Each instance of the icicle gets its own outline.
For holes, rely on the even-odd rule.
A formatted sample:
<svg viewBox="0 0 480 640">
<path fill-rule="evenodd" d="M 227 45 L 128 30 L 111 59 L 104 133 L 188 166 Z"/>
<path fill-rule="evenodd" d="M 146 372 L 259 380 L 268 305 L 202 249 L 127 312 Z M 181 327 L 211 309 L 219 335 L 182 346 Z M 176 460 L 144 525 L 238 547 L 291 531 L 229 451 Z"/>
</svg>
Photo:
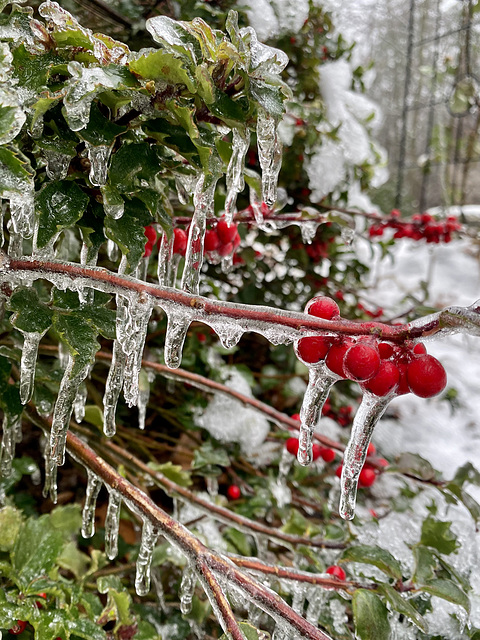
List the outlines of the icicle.
<svg viewBox="0 0 480 640">
<path fill-rule="evenodd" d="M 58 346 L 58 353 L 59 365 L 62 370 L 65 370 L 69 361 L 70 356 L 69 353 L 68 349 L 64 343 L 60 342 Z"/>
<path fill-rule="evenodd" d="M 122 499 L 119 493 L 107 487 L 109 491 L 109 498 L 106 517 L 105 520 L 105 552 L 109 560 L 113 560 L 116 556 L 118 552 L 118 546 L 119 524 Z"/>
<path fill-rule="evenodd" d="M 130 341 L 124 341 L 121 347 L 125 350 L 126 346 L 130 349 L 128 353 L 125 369 L 124 384 L 124 394 L 126 402 L 130 407 L 137 404 L 139 377 L 144 346 L 148 328 L 148 324 L 153 308 L 153 300 L 148 296 L 144 294 L 140 294 L 129 304 L 128 309 L 130 324 L 129 329 L 131 333 L 131 337 Z"/>
<path fill-rule="evenodd" d="M 185 259 L 185 265 L 182 280 L 182 289 L 194 294 L 198 294 L 201 268 L 203 263 L 204 238 L 206 229 L 206 218 L 214 215 L 214 197 L 215 189 L 219 176 L 208 175 L 202 174 L 197 182 L 194 195 L 194 212 L 189 230 L 189 234 L 186 254 Z"/>
<path fill-rule="evenodd" d="M 123 384 L 127 357 L 117 339 L 113 342 L 112 360 L 106 382 L 103 401 L 104 409 L 104 434 L 108 437 L 115 435 L 116 429 L 115 414 L 118 401 Z"/>
<path fill-rule="evenodd" d="M 188 566 L 184 569 L 180 589 L 180 608 L 183 615 L 188 615 L 191 610 L 193 597 L 197 578 L 195 571 L 192 566 Z"/>
<path fill-rule="evenodd" d="M 210 496 L 214 498 L 218 495 L 219 487 L 218 482 L 218 478 L 215 476 L 206 476 L 206 481 L 207 491 Z"/>
<path fill-rule="evenodd" d="M 172 311 L 167 312 L 167 328 L 164 349 L 164 356 L 165 364 L 170 368 L 178 368 L 181 362 L 183 346 L 191 321 L 187 314 L 183 311 Z"/>
<path fill-rule="evenodd" d="M 113 240 L 109 239 L 107 241 L 107 255 L 108 259 L 112 262 L 116 262 L 118 259 L 119 254 L 119 250 L 117 245 Z"/>
<path fill-rule="evenodd" d="M 70 165 L 71 157 L 69 154 L 64 154 L 52 149 L 44 149 L 43 152 L 47 162 L 46 171 L 48 178 L 52 180 L 62 180 L 67 177 L 68 171 Z"/>
<path fill-rule="evenodd" d="M 146 595 L 150 589 L 150 570 L 154 548 L 155 548 L 159 535 L 159 529 L 146 519 L 143 524 L 141 543 L 136 563 L 136 569 L 135 588 L 137 595 L 142 596 Z"/>
<path fill-rule="evenodd" d="M 12 463 L 15 456 L 15 445 L 18 440 L 18 431 L 21 430 L 21 415 L 12 415 L 5 411 L 2 426 L 3 434 L 0 451 L 0 473 L 3 478 L 6 478 L 10 476 L 12 471 Z"/>
<path fill-rule="evenodd" d="M 40 341 L 46 332 L 22 332 L 24 339 L 21 358 L 20 369 L 20 400 L 22 404 L 26 404 L 31 398 L 33 393 L 37 355 Z"/>
<path fill-rule="evenodd" d="M 23 255 L 23 237 L 15 232 L 12 227 L 11 220 L 7 224 L 10 234 L 8 248 L 8 255 L 13 258 L 21 258 Z"/>
<path fill-rule="evenodd" d="M 232 154 L 230 160 L 227 170 L 226 178 L 227 194 L 225 204 L 225 217 L 228 224 L 232 223 L 236 202 L 237 195 L 244 189 L 245 184 L 243 174 L 246 153 L 248 152 L 250 141 L 250 131 L 246 128 L 243 129 L 233 128 Z"/>
<path fill-rule="evenodd" d="M 292 455 L 287 451 L 286 447 L 282 447 L 281 459 L 280 460 L 278 475 L 275 481 L 272 483 L 271 490 L 277 502 L 278 507 L 282 508 L 291 502 L 291 492 L 287 484 L 287 478 L 292 465 L 293 459 Z"/>
<path fill-rule="evenodd" d="M 94 474 L 91 470 L 87 469 L 87 485 L 85 502 L 82 513 L 82 527 L 81 531 L 84 538 L 91 538 L 95 532 L 95 517 L 96 501 L 99 493 L 102 486 L 102 482 L 100 478 Z"/>
<path fill-rule="evenodd" d="M 73 358 L 69 357 L 68 363 L 61 381 L 57 399 L 54 410 L 50 439 L 52 461 L 59 466 L 63 465 L 65 456 L 65 446 L 69 422 L 73 411 L 73 406 L 78 389 L 80 385 L 88 375 L 90 365 L 85 366 L 73 376 L 72 372 L 75 364 Z"/>
<path fill-rule="evenodd" d="M 150 395 L 150 384 L 154 382 L 155 378 L 155 371 L 142 369 L 141 368 L 139 376 L 139 390 L 137 403 L 139 427 L 141 430 L 145 430 L 146 410 Z"/>
<path fill-rule="evenodd" d="M 196 182 L 196 175 L 179 175 L 175 177 L 175 185 L 179 202 L 183 205 L 188 205 L 190 198 L 194 191 Z"/>
<path fill-rule="evenodd" d="M 15 233 L 19 234 L 24 238 L 30 238 L 33 234 L 35 217 L 34 202 L 34 190 L 27 188 L 21 192 L 12 191 L 9 196 L 11 219 Z"/>
<path fill-rule="evenodd" d="M 344 454 L 341 481 L 341 491 L 339 512 L 341 517 L 347 520 L 353 519 L 355 512 L 356 495 L 359 476 L 365 462 L 368 448 L 375 426 L 385 411 L 390 401 L 394 398 L 394 393 L 381 397 L 365 391 L 360 405 L 355 415 L 350 438 Z"/>
<path fill-rule="evenodd" d="M 263 108 L 259 107 L 257 119 L 257 141 L 259 162 L 262 169 L 262 198 L 268 207 L 272 207 L 276 201 L 277 182 L 282 160 L 282 146 L 280 138 L 278 134 L 278 125 L 276 119 L 267 113 Z"/>
<path fill-rule="evenodd" d="M 318 620 L 322 612 L 322 609 L 325 604 L 327 596 L 327 592 L 319 587 L 314 586 L 309 588 L 307 597 L 309 602 L 306 613 L 306 620 L 312 624 L 316 626 L 318 625 Z"/>
<path fill-rule="evenodd" d="M 162 286 L 174 286 L 174 280 L 172 277 L 173 266 L 172 262 L 175 258 L 177 266 L 180 258 L 179 254 L 173 254 L 174 235 L 169 240 L 166 233 L 163 231 L 158 256 L 158 265 L 157 270 L 158 284 Z"/>
<path fill-rule="evenodd" d="M 330 371 L 323 362 L 317 365 L 309 367 L 309 382 L 304 397 L 300 413 L 301 425 L 299 436 L 299 447 L 297 457 L 299 463 L 305 466 L 312 462 L 312 442 L 313 434 L 318 422 L 323 406 L 334 383 L 338 381 L 340 377 Z"/>
<path fill-rule="evenodd" d="M 301 221 L 303 222 L 299 225 L 302 237 L 302 242 L 305 244 L 311 244 L 315 237 L 317 230 L 319 226 L 319 223 L 314 221 Z"/>
<path fill-rule="evenodd" d="M 108 164 L 113 146 L 107 145 L 101 145 L 95 146 L 85 140 L 85 145 L 90 163 L 90 167 L 89 178 L 91 183 L 96 186 L 104 186 L 107 180 Z"/>
<path fill-rule="evenodd" d="M 74 411 L 75 421 L 79 424 L 82 422 L 85 416 L 85 407 L 88 395 L 87 387 L 85 383 L 82 383 L 79 388 L 76 395 L 74 402 Z"/>
<path fill-rule="evenodd" d="M 47 441 L 45 444 L 43 455 L 44 455 L 45 477 L 45 481 L 43 491 L 43 497 L 46 498 L 49 496 L 53 503 L 57 504 L 57 465 L 52 460 L 49 442 Z"/>
</svg>

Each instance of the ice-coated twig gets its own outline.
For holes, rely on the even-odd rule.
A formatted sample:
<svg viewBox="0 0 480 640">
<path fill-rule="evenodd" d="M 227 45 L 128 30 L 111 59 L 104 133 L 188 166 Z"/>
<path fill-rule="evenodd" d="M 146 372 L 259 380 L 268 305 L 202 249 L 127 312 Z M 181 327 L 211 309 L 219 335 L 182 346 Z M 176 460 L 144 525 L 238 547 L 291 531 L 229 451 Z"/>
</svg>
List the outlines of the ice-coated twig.
<svg viewBox="0 0 480 640">
<path fill-rule="evenodd" d="M 366 459 L 368 447 L 375 427 L 395 394 L 379 397 L 365 390 L 360 406 L 355 414 L 349 442 L 344 453 L 343 465 L 341 479 L 341 492 L 339 512 L 341 517 L 347 520 L 354 519 L 357 487 L 360 474 Z"/>
<path fill-rule="evenodd" d="M 85 502 L 82 512 L 82 527 L 81 531 L 84 538 L 91 538 L 95 532 L 95 517 L 96 501 L 103 483 L 99 477 L 87 468 L 87 484 Z"/>
<path fill-rule="evenodd" d="M 108 437 L 115 435 L 116 429 L 115 415 L 118 401 L 123 385 L 125 368 L 127 357 L 117 339 L 113 342 L 112 359 L 106 382 L 103 401 L 104 411 L 104 434 Z"/>
<path fill-rule="evenodd" d="M 300 464 L 305 465 L 309 465 L 312 461 L 312 444 L 313 434 L 318 422 L 322 410 L 331 388 L 341 377 L 331 372 L 322 361 L 317 365 L 309 367 L 309 381 L 300 412 L 301 425 L 299 437 L 299 447 L 297 457 Z"/>
<path fill-rule="evenodd" d="M 246 154 L 248 151 L 250 143 L 250 131 L 246 128 L 232 128 L 232 153 L 227 170 L 226 179 L 227 193 L 225 203 L 225 217 L 228 224 L 230 225 L 232 221 L 236 203 L 237 195 L 244 189 L 245 183 L 243 175 Z"/>
<path fill-rule="evenodd" d="M 180 589 L 180 607 L 182 614 L 187 615 L 191 612 L 193 596 L 197 579 L 197 575 L 193 566 L 187 565 L 183 571 Z"/>
<path fill-rule="evenodd" d="M 136 563 L 136 570 L 135 587 L 137 595 L 142 596 L 146 595 L 150 589 L 150 571 L 153 553 L 155 547 L 159 536 L 159 531 L 148 519 L 143 524 L 141 542 Z"/>
<path fill-rule="evenodd" d="M 257 121 L 257 141 L 259 162 L 262 170 L 262 198 L 269 208 L 275 204 L 277 196 L 277 183 L 282 161 L 282 144 L 278 132 L 278 123 L 276 119 L 265 111 L 263 108 L 259 107 Z"/>
<path fill-rule="evenodd" d="M 20 366 L 20 399 L 22 404 L 26 404 L 31 398 L 33 393 L 35 373 L 36 363 L 39 344 L 46 331 L 42 332 L 23 332 L 24 341 L 22 351 Z"/>
<path fill-rule="evenodd" d="M 112 560 L 117 556 L 118 550 L 119 523 L 120 519 L 120 513 L 122 502 L 122 496 L 108 485 L 107 486 L 109 493 L 109 498 L 106 517 L 105 518 L 105 552 L 108 558 Z"/>
</svg>

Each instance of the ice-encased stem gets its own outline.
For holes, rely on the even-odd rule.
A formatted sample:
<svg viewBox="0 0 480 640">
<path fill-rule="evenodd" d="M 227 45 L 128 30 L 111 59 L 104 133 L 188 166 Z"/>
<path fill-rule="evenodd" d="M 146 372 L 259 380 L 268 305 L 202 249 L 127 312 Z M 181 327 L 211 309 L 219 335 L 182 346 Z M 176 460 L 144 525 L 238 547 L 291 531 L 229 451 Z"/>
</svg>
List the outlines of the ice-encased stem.
<svg viewBox="0 0 480 640">
<path fill-rule="evenodd" d="M 112 150 L 112 146 L 108 145 L 100 145 L 96 146 L 86 141 L 85 142 L 88 158 L 90 162 L 90 167 L 89 178 L 91 183 L 96 186 L 101 186 L 105 185 L 107 181 L 108 163 Z"/>
<path fill-rule="evenodd" d="M 46 332 L 22 332 L 24 338 L 20 366 L 20 399 L 22 404 L 28 403 L 31 398 L 33 393 L 37 355 L 40 341 Z"/>
<path fill-rule="evenodd" d="M 181 363 L 183 346 L 191 321 L 187 314 L 181 312 L 167 311 L 167 326 L 164 350 L 164 356 L 165 364 L 170 368 L 178 368 Z"/>
<path fill-rule="evenodd" d="M 365 390 L 360 406 L 355 415 L 349 441 L 344 453 L 341 481 L 341 491 L 339 513 L 343 519 L 350 520 L 354 518 L 358 480 L 366 459 L 368 447 L 375 427 L 395 394 L 390 394 L 386 396 L 379 397 Z"/>
<path fill-rule="evenodd" d="M 141 542 L 136 564 L 136 569 L 135 588 L 137 595 L 142 596 L 146 595 L 150 589 L 150 571 L 153 553 L 155 547 L 159 536 L 159 529 L 153 525 L 150 521 L 145 520 L 143 524 Z"/>
<path fill-rule="evenodd" d="M 227 193 L 225 203 L 225 218 L 228 224 L 231 224 L 236 204 L 237 195 L 244 189 L 245 183 L 243 173 L 244 169 L 245 157 L 248 151 L 250 143 L 250 132 L 248 128 L 233 128 L 232 153 L 227 170 L 226 179 Z"/>
<path fill-rule="evenodd" d="M 203 260 L 204 239 L 206 228 L 206 221 L 208 217 L 213 216 L 214 212 L 214 197 L 215 189 L 219 176 L 210 174 L 201 174 L 196 185 L 194 195 L 194 212 L 189 230 L 187 248 L 181 286 L 183 290 L 194 294 L 198 294 L 199 288 L 200 276 Z"/>
<path fill-rule="evenodd" d="M 0 473 L 3 478 L 6 478 L 10 476 L 12 471 L 12 463 L 15 456 L 15 446 L 18 441 L 18 433 L 21 432 L 21 415 L 13 415 L 5 411 L 2 424 L 3 433 L 0 450 Z"/>
<path fill-rule="evenodd" d="M 96 501 L 102 485 L 102 480 L 87 468 L 87 485 L 85 502 L 82 513 L 82 526 L 81 533 L 84 538 L 91 538 L 95 532 L 95 517 Z"/>
<path fill-rule="evenodd" d="M 194 592 L 197 579 L 197 575 L 192 566 L 189 565 L 184 568 L 180 588 L 180 607 L 182 614 L 186 615 L 190 614 Z"/>
<path fill-rule="evenodd" d="M 74 403 L 79 387 L 88 375 L 90 369 L 90 365 L 83 366 L 73 376 L 73 372 L 75 361 L 70 356 L 61 381 L 57 399 L 54 409 L 50 439 L 51 454 L 52 462 L 60 466 L 64 464 L 65 454 L 65 446 L 69 423 L 73 410 Z"/>
<path fill-rule="evenodd" d="M 282 144 L 278 132 L 278 123 L 276 119 L 265 111 L 263 108 L 259 107 L 257 121 L 257 142 L 259 162 L 262 170 L 262 199 L 270 208 L 275 204 L 277 196 L 277 183 L 282 161 Z"/>
<path fill-rule="evenodd" d="M 309 382 L 304 396 L 300 414 L 301 424 L 299 436 L 299 447 L 297 457 L 299 463 L 305 466 L 312 462 L 312 444 L 313 434 L 318 422 L 322 409 L 332 387 L 340 378 L 329 370 L 323 362 L 315 366 L 309 367 Z"/>
<path fill-rule="evenodd" d="M 121 495 L 114 490 L 107 487 L 109 491 L 109 498 L 106 517 L 105 520 L 105 553 L 110 560 L 113 560 L 116 556 L 118 552 L 118 543 L 119 529 L 120 513 L 122 501 Z"/>
<path fill-rule="evenodd" d="M 112 359 L 106 382 L 103 401 L 104 411 L 104 434 L 108 437 L 115 435 L 116 429 L 115 415 L 118 401 L 123 385 L 127 357 L 117 339 L 113 342 Z"/>
</svg>

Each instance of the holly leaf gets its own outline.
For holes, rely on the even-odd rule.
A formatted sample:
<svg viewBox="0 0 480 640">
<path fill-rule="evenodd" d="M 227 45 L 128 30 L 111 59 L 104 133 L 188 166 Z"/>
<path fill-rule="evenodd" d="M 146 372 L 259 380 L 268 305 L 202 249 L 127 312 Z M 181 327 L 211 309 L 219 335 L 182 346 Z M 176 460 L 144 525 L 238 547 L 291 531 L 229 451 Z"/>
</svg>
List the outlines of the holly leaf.
<svg viewBox="0 0 480 640">
<path fill-rule="evenodd" d="M 144 232 L 144 227 L 152 222 L 152 218 L 145 205 L 138 198 L 134 198 L 125 202 L 125 208 L 123 216 L 119 219 L 114 219 L 109 216 L 105 217 L 105 232 L 107 236 L 117 244 L 122 252 L 127 258 L 127 262 L 130 270 L 134 269 L 144 254 L 146 239 Z"/>
<path fill-rule="evenodd" d="M 398 580 L 402 578 L 402 570 L 400 564 L 391 553 L 377 546 L 358 545 L 346 549 L 342 555 L 340 562 L 356 562 L 368 564 L 375 566 L 390 576 Z"/>
<path fill-rule="evenodd" d="M 391 466 L 391 470 L 409 474 L 425 480 L 431 480 L 436 478 L 437 473 L 430 463 L 419 455 L 407 452 L 400 455 L 396 460 L 395 465 Z"/>
<path fill-rule="evenodd" d="M 433 552 L 429 549 L 419 545 L 413 546 L 413 554 L 415 562 L 415 569 L 411 580 L 416 584 L 425 584 L 434 577 L 437 564 L 437 560 Z"/>
<path fill-rule="evenodd" d="M 13 548 L 22 524 L 23 519 L 20 511 L 11 506 L 6 506 L 0 510 L 0 551 L 11 551 Z"/>
<path fill-rule="evenodd" d="M 99 350 L 100 346 L 96 339 L 97 337 L 97 332 L 80 314 L 72 312 L 71 314 L 55 314 L 53 324 L 61 340 L 66 346 L 74 362 L 71 374 L 72 378 L 76 375 L 86 366 L 92 364 L 95 360 L 95 354 Z"/>
<path fill-rule="evenodd" d="M 456 537 L 451 531 L 451 522 L 445 521 L 439 521 L 429 515 L 424 521 L 422 525 L 422 530 L 420 543 L 425 546 L 436 549 L 441 553 L 447 555 L 455 551 L 459 545 Z"/>
<path fill-rule="evenodd" d="M 66 228 L 73 226 L 82 216 L 87 206 L 89 199 L 76 183 L 68 180 L 50 182 L 42 190 L 36 198 L 36 204 L 40 214 L 37 241 L 37 246 L 40 248 L 45 247 L 48 243 L 57 233 Z"/>
<path fill-rule="evenodd" d="M 170 460 L 168 462 L 160 464 L 161 463 L 151 462 L 147 465 L 154 471 L 160 473 L 173 482 L 182 487 L 189 487 L 192 483 L 190 473 L 182 468 L 180 465 L 174 465 Z"/>
<path fill-rule="evenodd" d="M 461 606 L 469 613 L 470 611 L 470 602 L 468 597 L 464 591 L 453 582 L 449 580 L 439 579 L 435 579 L 420 587 L 420 590 L 448 601 Z"/>
<path fill-rule="evenodd" d="M 15 313 L 11 316 L 10 321 L 14 327 L 23 332 L 30 333 L 43 333 L 47 331 L 52 323 L 53 312 L 47 305 L 40 301 L 37 291 L 33 288 L 19 287 L 13 293 L 9 301 L 8 308 Z"/>
<path fill-rule="evenodd" d="M 130 60 L 129 65 L 130 72 L 145 79 L 158 81 L 173 85 L 184 84 L 190 93 L 196 93 L 196 86 L 189 72 L 184 66 L 183 60 L 178 58 L 171 54 L 161 50 L 149 49 L 147 50 L 142 50 L 141 55 L 138 53 L 136 59 Z"/>
<path fill-rule="evenodd" d="M 207 441 L 202 446 L 195 450 L 192 465 L 192 469 L 208 472 L 218 475 L 221 471 L 218 467 L 226 467 L 230 466 L 230 460 L 228 455 L 224 449 L 214 448 L 211 441 Z"/>
<path fill-rule="evenodd" d="M 110 146 L 114 144 L 116 138 L 127 131 L 127 127 L 116 124 L 104 116 L 100 110 L 98 104 L 94 101 L 91 106 L 90 111 L 90 116 L 89 121 L 86 127 L 78 132 L 78 136 L 84 140 L 95 146 L 105 145 Z"/>
<path fill-rule="evenodd" d="M 107 594 L 107 602 L 97 622 L 103 626 L 109 621 L 116 621 L 115 632 L 122 626 L 130 626 L 134 624 L 135 620 L 130 612 L 131 602 L 131 597 L 123 588 L 119 579 L 113 576 L 102 577 L 97 579 L 97 587 L 100 593 Z"/>
<path fill-rule="evenodd" d="M 0 147 L 0 173 L 2 178 L 0 182 L 0 197 L 8 198 L 9 192 L 22 192 L 30 189 L 31 181 L 34 172 L 27 157 L 23 155 L 20 151 L 11 149 L 4 147 Z"/>
<path fill-rule="evenodd" d="M 426 621 L 409 601 L 392 587 L 384 583 L 379 583 L 377 586 L 378 590 L 383 594 L 395 611 L 406 616 L 420 629 L 426 634 L 428 631 L 428 626 Z"/>
<path fill-rule="evenodd" d="M 189 33 L 185 27 L 185 23 L 172 19 L 166 16 L 157 16 L 146 21 L 146 27 L 155 41 L 162 45 L 165 50 L 185 62 L 192 68 L 201 60 L 202 54 L 200 44 L 197 38 Z"/>
<path fill-rule="evenodd" d="M 20 530 L 12 552 L 12 564 L 19 582 L 23 587 L 27 587 L 31 581 L 47 574 L 54 565 L 63 545 L 63 537 L 61 532 L 52 528 L 49 516 L 45 515 L 38 518 L 29 518 Z"/>
<path fill-rule="evenodd" d="M 354 620 L 356 637 L 362 640 L 389 640 L 390 636 L 390 627 L 388 619 L 388 611 L 381 599 L 373 592 L 363 589 L 359 589 L 354 592 L 352 602 Z"/>
</svg>

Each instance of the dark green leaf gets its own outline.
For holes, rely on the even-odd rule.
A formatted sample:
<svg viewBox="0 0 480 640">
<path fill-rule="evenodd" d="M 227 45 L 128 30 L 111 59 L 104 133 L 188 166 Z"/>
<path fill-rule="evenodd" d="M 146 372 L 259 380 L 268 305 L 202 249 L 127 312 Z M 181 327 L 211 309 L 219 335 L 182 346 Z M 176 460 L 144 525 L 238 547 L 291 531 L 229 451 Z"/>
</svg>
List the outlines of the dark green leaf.
<svg viewBox="0 0 480 640">
<path fill-rule="evenodd" d="M 21 529 L 14 546 L 12 563 L 19 581 L 26 587 L 30 581 L 47 574 L 54 565 L 63 545 L 63 537 L 60 532 L 52 528 L 49 516 L 43 516 L 37 519 L 29 518 Z"/>
<path fill-rule="evenodd" d="M 341 558 L 342 562 L 346 561 L 370 564 L 380 569 L 397 580 L 402 578 L 402 571 L 399 562 L 395 559 L 391 553 L 377 546 L 358 545 L 349 548 L 345 550 Z"/>
<path fill-rule="evenodd" d="M 359 589 L 354 592 L 352 602 L 356 637 L 362 640 L 390 640 L 390 627 L 388 619 L 388 612 L 386 607 L 380 598 L 372 592 L 364 589 Z"/>
<path fill-rule="evenodd" d="M 33 332 L 44 333 L 51 326 L 53 313 L 46 304 L 40 301 L 37 291 L 33 288 L 19 287 L 14 292 L 10 298 L 8 306 L 10 310 L 16 313 L 9 319 L 15 327 L 24 333 Z"/>
<path fill-rule="evenodd" d="M 89 122 L 86 127 L 78 132 L 79 137 L 95 146 L 104 145 L 111 146 L 115 142 L 115 138 L 127 131 L 127 127 L 116 124 L 102 114 L 97 103 L 93 102 L 91 106 Z"/>
<path fill-rule="evenodd" d="M 411 620 L 426 634 L 428 630 L 428 626 L 425 620 L 408 600 L 389 585 L 380 582 L 377 587 L 386 598 L 395 611 L 407 616 Z"/>
<path fill-rule="evenodd" d="M 45 247 L 52 238 L 63 229 L 74 225 L 82 216 L 88 203 L 88 197 L 80 188 L 76 183 L 66 180 L 49 183 L 45 186 L 39 194 L 36 200 L 38 209 L 40 213 L 40 221 L 37 239 L 37 246 L 40 248 Z"/>
<path fill-rule="evenodd" d="M 463 590 L 459 588 L 456 584 L 449 580 L 435 579 L 420 588 L 420 590 L 461 606 L 468 612 L 470 611 L 470 602 L 468 597 Z"/>
<path fill-rule="evenodd" d="M 0 170 L 2 178 L 0 185 L 0 197 L 7 197 L 9 191 L 21 192 L 29 189 L 30 181 L 33 174 L 33 170 L 28 159 L 18 150 L 12 150 L 5 147 L 0 147 Z"/>
<path fill-rule="evenodd" d="M 436 478 L 436 472 L 428 461 L 417 454 L 409 453 L 408 452 L 400 455 L 396 460 L 395 465 L 391 468 L 402 473 L 407 473 L 421 478 L 425 480 L 430 480 Z"/>
<path fill-rule="evenodd" d="M 452 533 L 450 528 L 452 523 L 437 520 L 434 518 L 429 516 L 424 521 L 422 527 L 421 539 L 420 541 L 422 545 L 436 549 L 440 552 L 447 555 L 455 551 L 458 547 L 456 536 Z"/>
<path fill-rule="evenodd" d="M 71 315 L 61 314 L 54 314 L 54 326 L 62 342 L 64 343 L 75 363 L 71 375 L 74 376 L 87 365 L 92 364 L 95 360 L 95 355 L 100 346 L 96 339 L 97 337 L 97 331 L 86 321 L 80 315 L 72 313 Z"/>
<path fill-rule="evenodd" d="M 415 561 L 415 570 L 412 579 L 415 584 L 424 584 L 433 578 L 435 574 L 435 570 L 437 566 L 437 559 L 430 549 L 417 545 L 413 547 L 413 553 Z"/>
<path fill-rule="evenodd" d="M 134 269 L 144 254 L 146 239 L 144 231 L 144 227 L 152 222 L 152 218 L 144 204 L 139 199 L 135 198 L 125 202 L 125 210 L 123 216 L 119 219 L 114 219 L 108 216 L 105 219 L 105 230 L 107 237 L 114 241 L 120 248 L 123 254 L 127 256 L 127 260 L 130 270 Z"/>
</svg>

